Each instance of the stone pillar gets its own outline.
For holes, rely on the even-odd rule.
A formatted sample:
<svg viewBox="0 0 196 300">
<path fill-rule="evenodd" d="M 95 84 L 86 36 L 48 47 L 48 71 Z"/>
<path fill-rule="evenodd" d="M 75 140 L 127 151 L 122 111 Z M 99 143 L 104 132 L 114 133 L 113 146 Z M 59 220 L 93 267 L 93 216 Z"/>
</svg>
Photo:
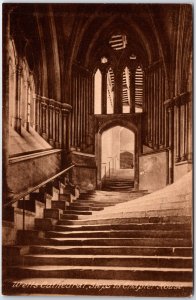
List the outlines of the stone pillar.
<svg viewBox="0 0 196 300">
<path fill-rule="evenodd" d="M 56 135 L 56 111 L 55 107 L 56 103 L 55 102 L 52 108 L 52 112 L 53 124 L 53 129 L 52 127 L 53 133 L 52 134 L 53 144 L 55 147 Z"/>
<path fill-rule="evenodd" d="M 185 103 L 184 108 L 184 160 L 187 160 L 187 103 Z"/>
<path fill-rule="evenodd" d="M 47 106 L 45 102 L 43 102 L 41 103 L 42 109 L 42 135 L 44 139 L 47 139 L 46 128 L 46 106 Z"/>
<path fill-rule="evenodd" d="M 15 119 L 15 123 L 14 127 L 16 131 L 20 134 L 21 134 L 21 114 L 20 110 L 21 102 L 21 76 L 22 68 L 20 64 L 18 64 L 16 68 L 16 104 Z"/>
<path fill-rule="evenodd" d="M 68 153 L 70 150 L 70 125 L 71 119 L 70 114 L 67 114 L 66 121 L 66 129 L 67 127 L 66 136 L 66 147 Z"/>
<path fill-rule="evenodd" d="M 165 144 L 165 113 L 166 115 L 165 110 L 164 101 L 166 100 L 165 97 L 165 73 L 162 65 L 161 69 L 161 73 L 160 77 L 161 81 L 161 99 L 162 111 L 161 120 L 162 118 L 161 128 L 162 132 L 161 137 L 161 142 L 163 148 Z"/>
<path fill-rule="evenodd" d="M 192 146 L 193 148 L 192 141 L 192 100 L 191 102 L 189 98 L 187 104 L 187 159 L 188 161 L 192 161 Z M 192 97 L 192 95 L 189 96 Z"/>
<path fill-rule="evenodd" d="M 59 108 L 56 108 L 55 111 L 55 148 L 59 148 L 60 147 L 59 138 L 60 129 L 59 122 L 60 116 L 60 112 Z"/>
<path fill-rule="evenodd" d="M 3 192 L 2 197 L 3 205 L 13 197 L 13 192 L 9 187 L 9 182 L 8 184 L 9 179 L 8 175 L 9 159 L 9 49 L 10 27 L 10 15 L 11 11 L 6 11 L 4 6 L 3 9 L 3 25 L 4 29 L 2 39 L 3 37 L 3 44 L 4 46 L 2 50 L 3 60 L 3 91 L 2 108 L 3 126 L 2 137 L 3 141 L 2 148 L 2 170 L 3 174 L 2 179 L 2 190 Z"/>
<path fill-rule="evenodd" d="M 166 126 L 165 137 L 166 147 L 169 147 L 169 116 L 168 107 L 166 107 L 166 117 L 165 115 L 166 119 Z"/>
<path fill-rule="evenodd" d="M 40 103 L 39 96 L 37 95 L 35 96 L 36 106 L 35 121 L 35 129 L 39 134 L 40 132 L 40 112 L 41 114 L 40 109 Z"/>
<path fill-rule="evenodd" d="M 102 78 L 102 90 L 101 92 L 102 106 L 101 110 L 102 114 L 107 114 L 107 71 L 105 68 L 101 70 Z"/>
<path fill-rule="evenodd" d="M 65 109 L 62 109 L 62 148 L 65 149 L 66 149 L 66 139 L 67 127 L 66 120 L 67 116 L 66 111 Z"/>
<path fill-rule="evenodd" d="M 62 113 L 60 109 L 59 112 L 59 148 L 62 148 Z"/>
<path fill-rule="evenodd" d="M 119 69 L 114 70 L 114 114 L 121 114 L 122 112 L 122 87 L 123 75 L 123 71 L 120 67 Z"/>
<path fill-rule="evenodd" d="M 53 144 L 53 105 L 49 104 L 48 107 L 48 129 L 49 129 L 48 131 L 49 135 L 48 133 L 49 142 L 52 146 Z"/>
<path fill-rule="evenodd" d="M 160 132 L 160 125 L 159 127 L 160 121 L 160 107 L 159 90 L 159 69 L 156 68 L 155 73 L 155 105 L 155 149 L 159 149 L 159 144 L 160 140 L 159 136 Z"/>
<path fill-rule="evenodd" d="M 185 110 L 184 109 L 184 105 L 181 105 L 180 108 L 180 113 L 181 117 L 180 124 L 180 150 L 181 156 L 180 154 L 180 159 L 182 162 L 185 158 L 184 146 L 185 142 L 184 136 L 186 135 L 184 135 L 185 131 L 184 133 L 185 127 L 185 118 L 184 114 Z"/>
<path fill-rule="evenodd" d="M 176 107 L 176 157 L 175 161 L 178 162 L 180 161 L 180 141 L 181 143 L 180 138 L 180 108 L 178 104 Z"/>
<path fill-rule="evenodd" d="M 171 179 L 170 183 L 173 183 L 174 181 L 174 160 L 175 162 L 174 153 L 174 107 L 172 106 L 170 110 L 171 118 L 171 166 L 170 179 Z"/>
</svg>

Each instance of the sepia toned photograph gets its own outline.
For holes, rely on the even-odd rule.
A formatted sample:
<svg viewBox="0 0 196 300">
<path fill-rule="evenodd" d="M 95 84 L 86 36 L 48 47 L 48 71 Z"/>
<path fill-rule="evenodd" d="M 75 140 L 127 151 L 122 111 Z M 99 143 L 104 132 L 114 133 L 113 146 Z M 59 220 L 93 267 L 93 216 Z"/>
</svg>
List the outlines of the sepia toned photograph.
<svg viewBox="0 0 196 300">
<path fill-rule="evenodd" d="M 193 63 L 193 8 L 191 4 L 109 3 L 3 3 L 2 8 L 2 72 L 3 95 L 2 100 L 2 169 L 2 294 L 9 296 L 120 296 L 145 297 L 191 297 L 193 293 L 193 196 L 192 175 Z"/>
</svg>

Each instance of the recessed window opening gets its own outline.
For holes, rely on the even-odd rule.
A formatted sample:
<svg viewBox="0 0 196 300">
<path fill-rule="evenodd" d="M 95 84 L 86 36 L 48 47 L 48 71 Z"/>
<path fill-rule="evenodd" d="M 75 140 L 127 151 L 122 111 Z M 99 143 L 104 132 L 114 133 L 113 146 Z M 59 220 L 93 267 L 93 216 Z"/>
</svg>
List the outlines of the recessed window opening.
<svg viewBox="0 0 196 300">
<path fill-rule="evenodd" d="M 101 103 L 101 99 L 102 83 L 102 75 L 99 69 L 97 69 L 97 70 L 94 77 L 94 113 L 97 114 L 101 114 L 102 112 L 101 106 L 102 108 Z"/>
<path fill-rule="evenodd" d="M 28 124 L 30 124 L 30 120 L 31 108 L 31 91 L 30 86 L 28 86 L 27 95 L 27 120 Z"/>
<path fill-rule="evenodd" d="M 122 34 L 115 34 L 117 35 L 112 35 L 109 41 L 110 46 L 115 50 L 121 50 L 126 48 L 127 44 L 127 39 L 126 35 Z"/>
<path fill-rule="evenodd" d="M 141 67 L 142 66 L 138 66 L 135 73 L 135 111 L 138 112 L 142 112 L 143 96 L 143 71 Z"/>
<path fill-rule="evenodd" d="M 108 70 L 107 77 L 107 114 L 111 114 L 114 113 L 114 74 L 111 68 Z"/>
<path fill-rule="evenodd" d="M 123 113 L 129 113 L 130 111 L 130 73 L 128 68 L 126 67 L 124 70 L 123 74 L 122 91 L 122 109 Z"/>
</svg>

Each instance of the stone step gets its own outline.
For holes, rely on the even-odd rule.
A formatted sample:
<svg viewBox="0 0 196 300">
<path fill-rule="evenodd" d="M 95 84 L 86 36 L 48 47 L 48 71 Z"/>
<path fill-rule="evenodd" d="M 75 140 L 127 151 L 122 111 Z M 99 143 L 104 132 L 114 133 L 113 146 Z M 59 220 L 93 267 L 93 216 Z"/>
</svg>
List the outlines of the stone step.
<svg viewBox="0 0 196 300">
<path fill-rule="evenodd" d="M 55 200 L 51 201 L 51 207 L 56 209 L 57 208 L 63 210 L 65 210 L 68 203 L 66 201 L 62 200 L 58 200 L 54 201 Z"/>
<path fill-rule="evenodd" d="M 84 200 L 84 202 L 80 201 L 76 202 L 75 202 L 69 206 L 71 206 L 71 207 L 75 206 L 80 207 L 85 207 L 100 208 L 98 207 L 103 208 L 107 206 L 111 206 L 115 205 L 113 203 L 105 202 L 106 203 L 96 202 L 90 201 L 86 203 Z"/>
<path fill-rule="evenodd" d="M 125 203 L 126 202 L 130 200 L 119 201 L 121 200 L 115 201 L 117 200 L 107 201 L 89 200 L 82 200 L 80 199 L 74 202 L 74 204 L 80 205 L 80 204 L 84 205 L 104 207 L 109 206 L 113 206 L 119 204 Z"/>
<path fill-rule="evenodd" d="M 47 231 L 46 233 L 46 237 L 75 237 L 80 238 L 78 237 L 87 238 L 93 237 L 102 238 L 190 238 L 191 240 L 191 236 L 190 231 L 180 231 L 156 230 L 147 230 L 149 231 L 143 230 L 124 230 L 117 231 L 119 230 L 115 230 L 113 231 L 74 231 L 70 232 L 62 231 L 64 232 L 56 231 Z"/>
<path fill-rule="evenodd" d="M 111 190 L 118 191 L 126 191 L 131 192 L 133 188 L 134 187 L 126 186 L 128 187 L 122 186 L 108 186 L 110 185 L 106 186 L 105 185 L 104 190 L 109 191 L 113 191 Z"/>
<path fill-rule="evenodd" d="M 75 204 L 72 204 L 68 207 L 66 208 L 69 210 L 76 210 L 81 211 L 79 210 L 84 211 L 84 210 L 87 211 L 99 211 L 104 209 L 104 207 L 100 207 L 96 206 L 98 207 L 92 206 L 94 207 L 90 206 L 83 206 Z"/>
<path fill-rule="evenodd" d="M 156 224 L 165 223 L 191 223 L 191 217 L 189 216 L 169 216 L 161 217 L 163 216 L 159 217 L 139 217 L 119 218 L 113 218 L 93 219 L 86 220 L 70 221 L 63 221 L 63 220 L 58 222 L 59 225 L 78 225 L 76 226 L 83 225 L 103 225 L 107 224 L 114 225 L 120 224 L 141 223 L 158 223 Z"/>
<path fill-rule="evenodd" d="M 154 230 L 152 229 L 161 230 L 182 231 L 187 230 L 191 231 L 191 225 L 187 223 L 180 224 L 176 223 L 143 223 L 139 224 L 135 223 L 131 223 L 129 224 L 122 224 L 112 225 L 108 224 L 96 225 L 72 225 L 68 226 L 64 225 L 57 225 L 55 226 L 55 230 L 60 231 L 93 231 L 93 230 L 97 231 L 118 230 Z M 69 214 L 69 210 L 65 212 Z"/>
<path fill-rule="evenodd" d="M 29 295 L 33 294 L 40 295 L 42 294 L 47 295 L 72 295 L 111 296 L 121 296 L 154 297 L 156 294 L 156 297 L 190 297 L 192 294 L 193 287 L 191 282 L 183 281 L 155 281 L 119 280 L 111 279 L 107 280 L 99 279 L 90 279 L 68 278 L 43 278 L 27 278 L 19 280 L 15 279 L 5 281 L 2 287 L 3 293 L 5 295 Z"/>
<path fill-rule="evenodd" d="M 80 214 L 79 210 L 78 213 L 74 214 L 62 214 L 60 218 L 62 220 L 80 220 L 87 219 L 87 215 L 81 214 Z"/>
<path fill-rule="evenodd" d="M 63 212 L 64 216 L 66 214 L 70 214 L 73 215 L 71 214 L 75 215 L 73 214 L 86 215 L 92 215 L 92 211 L 84 211 L 70 210 L 64 210 Z"/>
<path fill-rule="evenodd" d="M 70 238 L 64 237 L 66 238 L 51 238 L 39 239 L 41 240 L 36 239 L 32 240 L 32 245 L 41 245 L 39 244 L 48 245 L 63 245 L 78 246 L 82 245 L 97 246 L 143 246 L 163 247 L 167 246 L 172 247 L 191 247 L 192 245 L 191 240 L 189 239 L 175 238 L 140 238 L 107 238 L 109 239 L 103 238 Z M 25 241 L 24 239 L 24 243 L 25 245 Z"/>
<path fill-rule="evenodd" d="M 53 226 L 56 225 L 58 221 L 57 219 L 49 218 L 35 218 L 35 229 L 46 230 L 51 230 L 55 227 Z"/>
<path fill-rule="evenodd" d="M 49 218 L 59 220 L 60 218 L 60 216 L 63 212 L 63 210 L 56 208 L 53 208 L 49 209 L 44 209 L 44 218 L 47 218 L 45 219 Z"/>
<path fill-rule="evenodd" d="M 73 255 L 71 254 L 104 255 L 134 255 L 169 256 L 182 256 L 191 257 L 193 253 L 192 247 L 150 247 L 142 246 L 144 247 L 136 246 L 113 246 L 112 248 L 109 246 L 84 246 L 80 247 L 74 246 L 45 246 L 41 245 L 39 246 L 30 246 L 30 249 L 28 249 L 28 253 L 37 254 L 68 254 Z M 26 252 L 19 254 L 28 254 Z"/>
<path fill-rule="evenodd" d="M 106 182 L 108 183 L 104 183 L 104 187 L 128 187 L 132 188 L 135 186 L 133 184 L 126 182 L 128 183 L 120 182 Z"/>
<path fill-rule="evenodd" d="M 78 220 L 79 218 L 79 216 L 75 214 L 62 214 L 60 218 L 62 220 Z"/>
<path fill-rule="evenodd" d="M 142 280 L 161 281 L 165 280 L 170 281 L 175 281 L 178 277 L 178 281 L 182 281 L 191 282 L 193 278 L 192 272 L 192 268 L 156 268 L 132 267 L 92 266 L 75 266 L 71 265 L 65 266 L 53 266 L 45 265 L 41 266 L 39 265 L 37 266 L 27 266 L 19 267 L 21 266 L 12 267 L 8 268 L 8 276 L 18 278 L 71 278 L 94 279 L 106 279 L 127 280 Z"/>
<path fill-rule="evenodd" d="M 59 265 L 66 266 L 64 265 L 81 266 L 106 266 L 125 267 L 129 266 L 134 267 L 140 267 L 167 268 L 192 268 L 192 257 L 184 257 L 160 256 L 134 256 L 128 255 L 124 256 L 122 255 L 118 256 L 104 255 L 80 255 L 50 254 L 27 254 L 29 255 L 24 255 L 17 258 L 15 256 L 13 265 L 24 265 L 32 266 L 37 265 L 41 266 L 42 265 L 55 266 Z"/>
</svg>

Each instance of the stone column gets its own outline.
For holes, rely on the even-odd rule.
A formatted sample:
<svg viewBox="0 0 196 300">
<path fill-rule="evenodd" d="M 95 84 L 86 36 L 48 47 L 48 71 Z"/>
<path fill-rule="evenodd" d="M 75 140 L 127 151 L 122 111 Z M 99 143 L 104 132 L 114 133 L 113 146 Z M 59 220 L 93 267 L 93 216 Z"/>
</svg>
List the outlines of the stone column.
<svg viewBox="0 0 196 300">
<path fill-rule="evenodd" d="M 184 111 L 185 113 L 184 107 L 186 106 L 182 105 L 180 107 L 180 113 L 181 117 L 180 124 L 180 151 L 181 154 L 180 159 L 182 162 L 185 158 L 185 151 L 184 153 L 185 148 L 184 147 L 185 141 L 184 136 L 185 138 L 185 120 Z"/>
<path fill-rule="evenodd" d="M 35 121 L 35 129 L 39 134 L 40 132 L 40 121 L 39 123 L 40 119 L 40 105 L 39 96 L 37 95 L 35 96 L 36 106 Z"/>
<path fill-rule="evenodd" d="M 47 106 L 45 102 L 43 102 L 41 103 L 42 109 L 42 135 L 44 139 L 47 139 L 46 128 L 46 106 Z"/>
<path fill-rule="evenodd" d="M 67 131 L 66 133 L 67 127 L 66 120 L 67 114 L 65 109 L 62 109 L 62 148 L 65 149 L 66 149 L 66 135 Z"/>
<path fill-rule="evenodd" d="M 3 89 L 2 109 L 3 125 L 2 137 L 3 141 L 2 148 L 2 174 L 3 172 L 2 181 L 2 200 L 4 205 L 6 202 L 11 200 L 13 196 L 14 195 L 9 186 L 8 167 L 9 169 L 9 49 L 10 27 L 10 15 L 11 11 L 6 11 L 4 6 L 3 8 L 3 25 L 4 29 L 2 39 L 3 37 L 3 44 L 4 46 L 2 50 L 3 60 L 3 81 L 2 85 Z"/>
<path fill-rule="evenodd" d="M 49 134 L 48 139 L 49 137 L 49 142 L 53 147 L 53 125 L 54 127 L 53 120 L 53 105 L 49 104 L 48 107 L 48 124 Z"/>
<path fill-rule="evenodd" d="M 185 103 L 184 108 L 184 160 L 187 160 L 187 103 Z"/>
<path fill-rule="evenodd" d="M 178 104 L 176 107 L 176 160 L 175 158 L 176 162 L 179 162 L 180 160 L 180 141 L 181 143 L 180 138 L 180 108 Z"/>
<path fill-rule="evenodd" d="M 16 104 L 15 119 L 15 123 L 14 127 L 16 131 L 20 134 L 21 134 L 21 114 L 20 110 L 21 100 L 21 76 L 22 68 L 20 64 L 18 64 L 16 68 Z"/>
<path fill-rule="evenodd" d="M 56 107 L 55 112 L 55 148 L 59 148 L 60 147 L 59 138 L 60 129 L 59 126 L 60 128 L 59 123 L 60 112 L 59 108 Z"/>
<path fill-rule="evenodd" d="M 189 95 L 190 99 L 188 99 L 187 106 L 187 159 L 188 161 L 192 161 L 192 146 L 193 148 L 192 141 L 192 101 L 190 100 L 192 96 L 193 95 Z"/>
</svg>

